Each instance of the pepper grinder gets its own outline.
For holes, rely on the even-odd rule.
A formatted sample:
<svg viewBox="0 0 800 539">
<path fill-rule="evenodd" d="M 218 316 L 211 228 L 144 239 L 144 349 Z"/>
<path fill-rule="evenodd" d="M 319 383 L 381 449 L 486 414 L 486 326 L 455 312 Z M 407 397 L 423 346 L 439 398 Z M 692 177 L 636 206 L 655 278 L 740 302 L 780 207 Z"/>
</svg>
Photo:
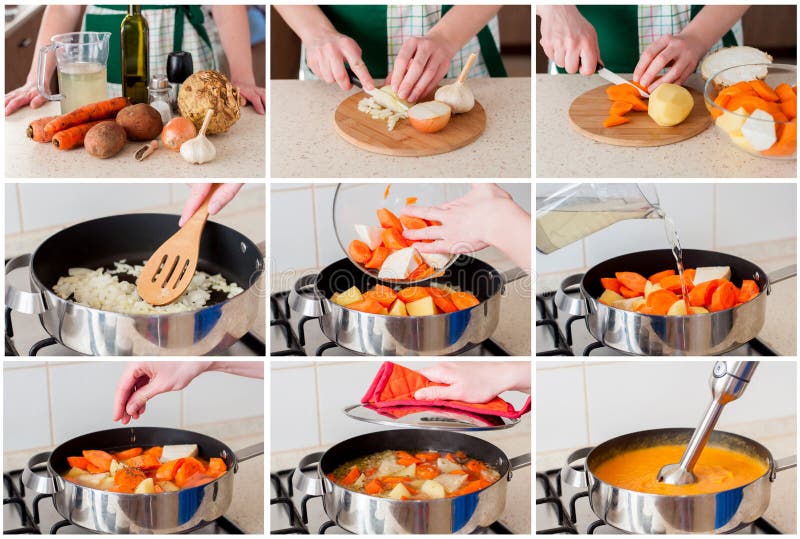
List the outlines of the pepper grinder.
<svg viewBox="0 0 800 539">
<path fill-rule="evenodd" d="M 675 485 L 682 485 L 696 482 L 693 470 L 722 412 L 725 405 L 739 398 L 744 392 L 759 362 L 755 361 L 716 361 L 714 366 L 710 380 L 712 399 L 703 418 L 688 443 L 680 463 L 665 465 L 659 472 L 657 481 Z"/>
<path fill-rule="evenodd" d="M 167 76 L 168 80 L 173 86 L 175 94 L 172 102 L 173 108 L 175 113 L 179 114 L 177 102 L 180 86 L 187 78 L 193 74 L 193 62 L 191 53 L 183 51 L 173 51 L 168 54 L 167 65 Z"/>
</svg>

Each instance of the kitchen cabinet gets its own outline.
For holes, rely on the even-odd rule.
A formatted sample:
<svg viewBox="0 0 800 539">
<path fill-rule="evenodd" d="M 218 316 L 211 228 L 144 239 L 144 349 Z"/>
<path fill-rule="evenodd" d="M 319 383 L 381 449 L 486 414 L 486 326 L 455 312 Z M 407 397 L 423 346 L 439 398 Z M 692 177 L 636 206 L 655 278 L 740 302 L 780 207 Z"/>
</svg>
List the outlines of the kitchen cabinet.
<svg viewBox="0 0 800 539">
<path fill-rule="evenodd" d="M 34 60 L 36 40 L 45 6 L 6 6 L 6 14 L 14 16 L 11 21 L 7 21 L 5 39 L 5 91 L 9 92 L 25 84 L 31 64 Z"/>
</svg>

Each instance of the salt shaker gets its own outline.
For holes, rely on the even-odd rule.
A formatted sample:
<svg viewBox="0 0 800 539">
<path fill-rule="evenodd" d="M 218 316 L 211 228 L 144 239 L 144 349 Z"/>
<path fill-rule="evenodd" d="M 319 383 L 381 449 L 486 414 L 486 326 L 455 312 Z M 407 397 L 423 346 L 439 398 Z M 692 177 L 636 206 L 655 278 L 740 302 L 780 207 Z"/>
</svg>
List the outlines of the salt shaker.
<svg viewBox="0 0 800 539">
<path fill-rule="evenodd" d="M 162 118 L 162 122 L 166 125 L 172 117 L 173 104 L 172 87 L 165 74 L 153 75 L 148 89 L 149 99 L 149 104 L 159 112 Z"/>
</svg>

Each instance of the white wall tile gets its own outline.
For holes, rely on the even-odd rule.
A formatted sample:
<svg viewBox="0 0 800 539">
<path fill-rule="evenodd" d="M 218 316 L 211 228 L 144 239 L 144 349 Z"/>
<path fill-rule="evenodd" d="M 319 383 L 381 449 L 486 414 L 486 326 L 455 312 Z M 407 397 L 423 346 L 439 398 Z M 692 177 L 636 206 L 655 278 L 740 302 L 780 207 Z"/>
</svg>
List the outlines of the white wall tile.
<svg viewBox="0 0 800 539">
<path fill-rule="evenodd" d="M 46 363 L 42 361 L 23 361 L 7 360 L 3 362 L 3 366 L 4 370 L 23 368 L 31 367 L 44 366 Z"/>
<path fill-rule="evenodd" d="M 318 409 L 314 367 L 272 371 L 270 388 L 271 410 L 270 431 L 272 451 L 281 451 L 299 448 L 316 446 L 320 444 L 319 437 Z"/>
<path fill-rule="evenodd" d="M 123 425 L 112 421 L 113 407 L 116 386 L 119 378 L 126 365 L 124 362 L 89 362 L 80 364 L 62 365 L 50 365 L 51 392 L 55 442 L 60 443 L 78 435 L 100 430 L 120 427 Z M 152 426 L 175 427 L 180 425 L 180 394 L 176 391 L 154 397 L 147 405 L 146 412 L 137 420 L 131 422 L 135 426 Z"/>
<path fill-rule="evenodd" d="M 26 183 L 20 185 L 21 210 L 26 231 L 64 223 L 148 208 L 170 203 L 169 184 L 84 184 Z"/>
<path fill-rule="evenodd" d="M 191 382 L 189 386 L 183 390 L 183 425 L 191 425 L 218 422 L 246 417 L 254 417 L 263 416 L 264 404 L 264 385 L 263 380 L 243 377 L 217 372 L 209 372 L 201 375 Z"/>
<path fill-rule="evenodd" d="M 51 445 L 49 402 L 47 388 L 47 371 L 45 367 L 5 370 L 3 374 L 3 429 L 4 451 L 11 451 Z"/>
<path fill-rule="evenodd" d="M 281 361 L 269 360 L 270 369 L 273 370 L 286 369 L 304 367 L 313 366 L 315 362 L 311 361 Z"/>
<path fill-rule="evenodd" d="M 775 362 L 761 361 L 744 395 L 737 400 L 727 406 L 719 422 L 720 427 L 765 419 L 793 416 L 797 414 L 797 365 L 796 361 L 786 362 Z"/>
<path fill-rule="evenodd" d="M 275 272 L 314 267 L 317 266 L 315 229 L 311 189 L 305 189 L 286 191 L 277 191 L 273 190 L 270 201 L 271 215 L 270 249 L 271 263 L 271 271 Z"/>
<path fill-rule="evenodd" d="M 17 184 L 10 183 L 5 185 L 4 191 L 5 207 L 5 233 L 8 234 L 15 233 L 20 231 L 20 217 L 16 187 L 17 189 Z"/>
<path fill-rule="evenodd" d="M 583 241 L 578 241 L 546 255 L 536 251 L 535 262 L 535 273 L 546 273 L 555 272 L 584 267 L 584 246 Z"/>
<path fill-rule="evenodd" d="M 322 268 L 346 256 L 341 247 L 337 239 L 333 224 L 333 203 L 335 191 L 335 185 L 325 184 L 317 184 L 314 188 L 316 220 L 317 244 L 319 256 L 319 264 Z"/>
<path fill-rule="evenodd" d="M 536 447 L 538 452 L 582 446 L 587 444 L 586 416 L 583 366 L 569 368 L 537 371 L 534 410 L 536 414 Z"/>
<path fill-rule="evenodd" d="M 718 247 L 795 237 L 797 229 L 796 211 L 797 205 L 796 184 L 770 184 L 759 182 L 750 184 L 740 184 L 720 183 L 717 187 L 717 217 L 716 226 Z"/>
<path fill-rule="evenodd" d="M 302 188 L 310 188 L 312 184 L 310 183 L 270 183 L 272 191 L 291 190 Z"/>
</svg>

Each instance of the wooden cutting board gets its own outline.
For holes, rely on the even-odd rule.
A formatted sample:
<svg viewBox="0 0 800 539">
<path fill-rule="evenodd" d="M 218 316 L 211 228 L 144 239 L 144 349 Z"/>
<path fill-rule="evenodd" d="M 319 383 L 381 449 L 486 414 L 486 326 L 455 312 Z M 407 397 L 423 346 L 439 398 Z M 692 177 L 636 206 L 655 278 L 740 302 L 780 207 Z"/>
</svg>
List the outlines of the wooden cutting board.
<svg viewBox="0 0 800 539">
<path fill-rule="evenodd" d="M 376 153 L 395 156 L 425 156 L 445 153 L 465 146 L 476 140 L 485 128 L 486 120 L 485 110 L 477 100 L 473 109 L 466 113 L 453 115 L 445 128 L 435 133 L 423 133 L 417 130 L 406 120 L 399 120 L 392 131 L 388 131 L 386 121 L 372 119 L 370 115 L 357 110 L 358 101 L 369 96 L 361 91 L 345 99 L 338 107 L 335 112 L 334 122 L 337 133 L 350 143 L 362 149 Z"/>
<path fill-rule="evenodd" d="M 569 108 L 569 119 L 578 132 L 596 141 L 608 144 L 621 146 L 646 147 L 668 145 L 691 138 L 705 130 L 711 124 L 712 119 L 705 106 L 702 94 L 694 89 L 687 88 L 694 99 L 695 105 L 688 118 L 678 125 L 671 127 L 660 127 L 648 116 L 647 112 L 630 112 L 625 115 L 632 120 L 628 123 L 605 129 L 603 123 L 612 104 L 605 91 L 609 84 L 589 90 L 575 99 Z"/>
</svg>

